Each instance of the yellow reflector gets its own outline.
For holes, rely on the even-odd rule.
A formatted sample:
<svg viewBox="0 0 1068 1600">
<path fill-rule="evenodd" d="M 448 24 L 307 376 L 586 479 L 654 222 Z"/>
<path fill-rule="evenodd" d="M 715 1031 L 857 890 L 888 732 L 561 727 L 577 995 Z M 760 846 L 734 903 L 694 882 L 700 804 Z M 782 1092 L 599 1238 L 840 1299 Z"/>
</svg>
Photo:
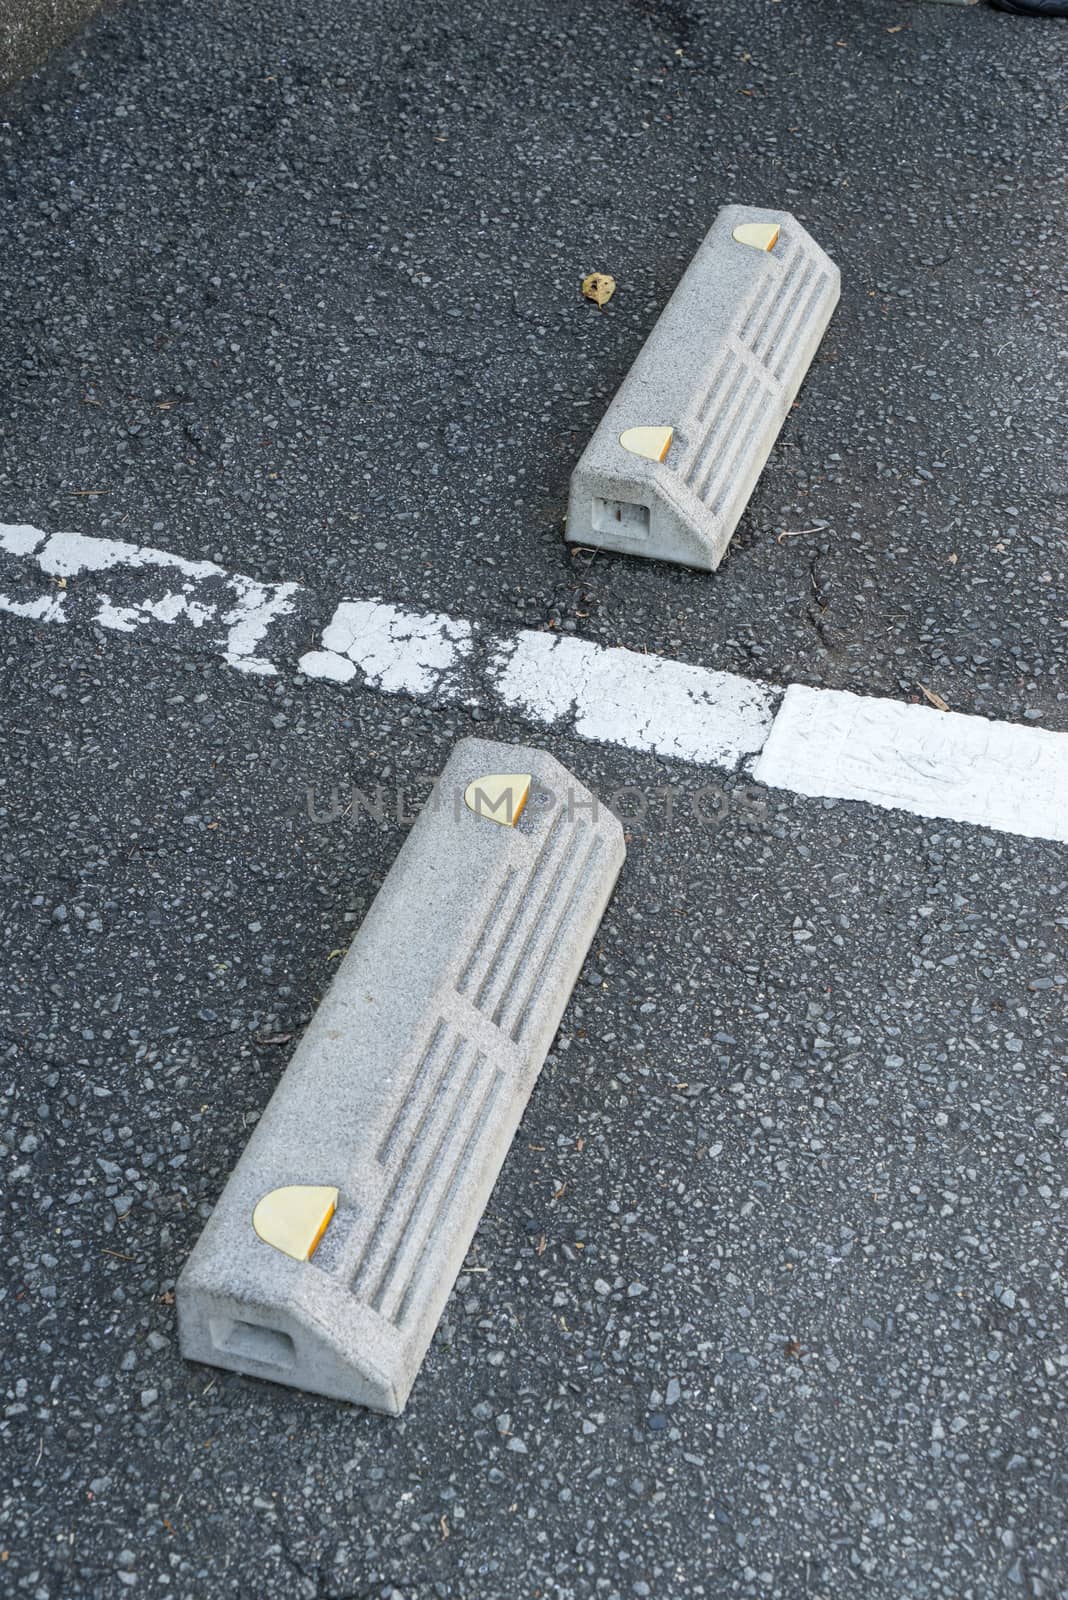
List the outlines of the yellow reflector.
<svg viewBox="0 0 1068 1600">
<path fill-rule="evenodd" d="M 733 230 L 732 236 L 735 242 L 769 253 L 778 241 L 780 234 L 780 225 L 772 222 L 764 223 L 742 223 Z"/>
<path fill-rule="evenodd" d="M 531 782 L 530 774 L 489 774 L 475 780 L 468 785 L 464 794 L 465 805 L 477 815 L 505 826 L 515 826 L 527 801 Z"/>
<path fill-rule="evenodd" d="M 620 443 L 624 449 L 638 456 L 657 462 L 663 462 L 673 439 L 673 426 L 637 426 L 625 430 L 620 436 Z"/>
<path fill-rule="evenodd" d="M 294 1185 L 277 1188 L 265 1195 L 255 1207 L 252 1218 L 254 1230 L 263 1241 L 300 1262 L 310 1259 L 321 1239 L 336 1209 L 339 1192 L 336 1187 L 311 1185 Z"/>
</svg>

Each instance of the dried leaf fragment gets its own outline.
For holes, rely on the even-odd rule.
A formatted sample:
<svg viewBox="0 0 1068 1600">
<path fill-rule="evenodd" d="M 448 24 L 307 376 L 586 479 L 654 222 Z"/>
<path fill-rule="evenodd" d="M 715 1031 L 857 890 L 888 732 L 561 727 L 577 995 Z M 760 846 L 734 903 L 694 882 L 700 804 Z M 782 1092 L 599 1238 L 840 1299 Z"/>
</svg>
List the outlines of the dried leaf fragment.
<svg viewBox="0 0 1068 1600">
<path fill-rule="evenodd" d="M 944 712 L 948 712 L 950 708 L 948 704 L 941 695 L 934 691 L 929 689 L 921 683 L 917 683 L 919 688 L 929 703 L 938 710 Z"/>
<path fill-rule="evenodd" d="M 585 298 L 602 307 L 610 300 L 615 291 L 616 283 L 613 277 L 605 273 L 593 272 L 585 277 L 582 282 L 582 293 Z"/>
</svg>

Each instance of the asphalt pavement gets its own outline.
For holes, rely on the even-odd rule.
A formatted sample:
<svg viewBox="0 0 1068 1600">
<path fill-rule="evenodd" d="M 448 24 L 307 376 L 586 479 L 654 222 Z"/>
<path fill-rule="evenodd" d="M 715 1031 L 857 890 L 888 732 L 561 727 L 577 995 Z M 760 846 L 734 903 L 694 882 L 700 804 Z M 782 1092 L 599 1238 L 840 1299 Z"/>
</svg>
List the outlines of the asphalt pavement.
<svg viewBox="0 0 1068 1600">
<path fill-rule="evenodd" d="M 597 1600 L 1065 1597 L 1065 1111 L 1068 863 L 1055 843 L 756 787 L 743 776 L 538 731 L 494 705 L 471 709 L 300 677 L 245 675 L 182 644 L 3 615 L 3 970 L 0 1589 L 37 1600 L 168 1594 L 184 1600 Z M 0 102 L 5 210 L 0 229 L 0 520 L 139 541 L 256 576 L 658 653 L 771 684 L 807 683 L 908 700 L 934 689 L 953 709 L 1065 730 L 1063 253 L 1057 241 L 1066 26 L 911 0 L 354 8 L 332 0 L 145 0 L 107 15 Z M 180 1360 L 172 1292 L 183 1260 L 404 836 L 404 820 L 326 815 L 350 783 L 417 802 L 456 739 L 470 732 L 542 743 L 608 802 L 630 807 L 628 861 L 405 1415 L 397 1421 Z M 843 301 L 722 568 L 713 576 L 567 550 L 560 530 L 570 467 L 719 205 L 766 200 L 792 209 L 843 269 Z M 603 313 L 577 293 L 592 268 L 620 284 Z"/>
</svg>

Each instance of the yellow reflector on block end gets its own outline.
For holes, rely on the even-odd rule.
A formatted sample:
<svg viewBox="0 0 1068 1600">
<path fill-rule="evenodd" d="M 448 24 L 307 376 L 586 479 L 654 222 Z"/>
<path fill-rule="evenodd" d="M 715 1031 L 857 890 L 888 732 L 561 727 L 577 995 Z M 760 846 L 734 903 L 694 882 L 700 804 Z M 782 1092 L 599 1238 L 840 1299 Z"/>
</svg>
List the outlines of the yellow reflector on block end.
<svg viewBox="0 0 1068 1600">
<path fill-rule="evenodd" d="M 298 1261 L 309 1260 L 317 1247 L 336 1209 L 339 1192 L 336 1187 L 311 1185 L 292 1185 L 278 1188 L 270 1192 L 259 1201 L 253 1212 L 253 1227 L 260 1239 Z"/>
<path fill-rule="evenodd" d="M 733 230 L 732 236 L 735 242 L 763 251 L 768 252 L 773 249 L 780 236 L 780 224 L 771 222 L 742 223 Z"/>
<path fill-rule="evenodd" d="M 477 815 L 505 826 L 515 827 L 528 798 L 531 781 L 530 774 L 488 774 L 469 783 L 464 793 L 465 805 Z"/>
<path fill-rule="evenodd" d="M 624 449 L 633 454 L 657 462 L 663 462 L 673 439 L 673 426 L 638 426 L 627 429 L 620 435 L 619 442 Z"/>
</svg>

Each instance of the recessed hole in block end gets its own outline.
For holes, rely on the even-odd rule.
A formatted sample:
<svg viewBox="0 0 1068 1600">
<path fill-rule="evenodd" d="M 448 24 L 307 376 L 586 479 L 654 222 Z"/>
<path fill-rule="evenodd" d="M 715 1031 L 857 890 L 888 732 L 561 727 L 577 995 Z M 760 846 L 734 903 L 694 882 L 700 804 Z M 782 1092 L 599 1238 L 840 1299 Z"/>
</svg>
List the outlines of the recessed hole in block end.
<svg viewBox="0 0 1068 1600">
<path fill-rule="evenodd" d="M 213 1325 L 212 1332 L 218 1347 L 225 1353 L 239 1358 L 277 1367 L 290 1367 L 295 1363 L 296 1355 L 294 1341 L 288 1333 L 261 1325 L 238 1320 Z"/>
<path fill-rule="evenodd" d="M 618 500 L 604 499 L 594 497 L 592 523 L 595 532 L 602 534 L 628 538 L 638 541 L 647 539 L 650 531 L 650 509 L 646 506 Z"/>
</svg>

